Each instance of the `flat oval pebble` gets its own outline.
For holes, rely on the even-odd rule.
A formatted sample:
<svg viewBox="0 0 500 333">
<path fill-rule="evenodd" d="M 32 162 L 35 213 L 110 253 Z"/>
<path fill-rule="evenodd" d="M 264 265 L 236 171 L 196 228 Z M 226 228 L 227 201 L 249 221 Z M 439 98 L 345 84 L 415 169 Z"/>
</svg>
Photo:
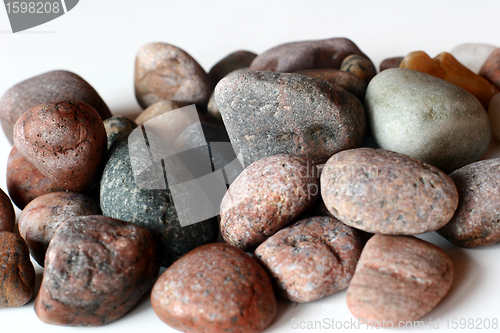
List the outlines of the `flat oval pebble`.
<svg viewBox="0 0 500 333">
<path fill-rule="evenodd" d="M 400 322 L 414 321 L 429 313 L 444 298 L 451 286 L 453 278 L 453 267 L 450 257 L 442 250 L 436 246 L 423 240 L 410 236 L 400 236 L 374 235 L 367 243 L 364 248 L 354 274 L 347 291 L 347 304 L 352 314 L 364 324 L 378 327 L 383 321 L 386 327 L 397 327 Z"/>
<path fill-rule="evenodd" d="M 0 188 L 0 232 L 4 231 L 13 232 L 15 223 L 16 219 L 16 216 L 12 202 L 8 195 Z"/>
<path fill-rule="evenodd" d="M 481 67 L 484 63 L 490 54 L 494 51 L 496 47 L 492 45 L 487 44 L 475 43 L 463 43 L 465 44 L 460 44 L 454 47 L 450 52 L 457 60 L 468 68 L 475 73 L 479 72 Z"/>
<path fill-rule="evenodd" d="M 161 100 L 169 100 L 191 104 L 195 103 L 206 104 L 213 89 L 213 83 L 210 77 L 196 61 L 187 53 L 178 47 L 164 43 L 151 43 L 141 47 L 137 53 L 135 65 L 135 94 L 138 102 L 143 109 Z"/>
<path fill-rule="evenodd" d="M 248 72 L 227 77 L 221 80 L 215 88 L 215 97 L 232 144 L 241 163 L 246 166 L 262 158 L 279 154 L 291 154 L 312 160 L 316 164 L 324 163 L 332 154 L 342 150 L 358 147 L 363 141 L 366 125 L 365 112 L 362 104 L 356 97 L 341 87 L 322 80 L 297 74 L 266 72 Z"/>
<path fill-rule="evenodd" d="M 80 216 L 67 219 L 57 230 L 48 248 L 40 291 L 35 301 L 35 311 L 38 318 L 47 324 L 68 326 L 98 326 L 107 324 L 121 317 L 134 306 L 148 289 L 152 287 L 159 271 L 159 267 L 156 255 L 156 245 L 150 232 L 144 228 L 122 221 L 103 216 Z"/>
<path fill-rule="evenodd" d="M 277 312 L 277 306 L 271 283 L 264 269 L 249 256 L 238 248 L 222 243 L 212 243 L 197 248 L 187 254 L 177 261 L 164 272 L 154 285 L 151 295 L 151 304 L 155 312 L 162 321 L 173 328 L 188 333 L 206 332 L 221 333 L 225 332 L 240 333 L 253 333 L 261 332 L 271 324 Z"/>
<path fill-rule="evenodd" d="M 399 68 L 385 70 L 374 77 L 368 86 L 365 98 L 365 106 L 373 137 L 380 148 L 397 152 L 418 158 L 441 169 L 447 173 L 479 159 L 485 152 L 490 142 L 491 132 L 488 116 L 481 104 L 472 94 L 455 85 L 430 75 L 412 70 Z"/>
<path fill-rule="evenodd" d="M 212 79 L 215 84 L 230 73 L 236 70 L 249 67 L 252 62 L 258 55 L 254 53 L 249 51 L 242 50 L 233 52 L 222 59 L 213 66 L 208 73 Z"/>
<path fill-rule="evenodd" d="M 109 150 L 116 139 L 122 134 L 127 131 L 135 129 L 138 125 L 134 121 L 123 116 L 114 116 L 103 121 L 107 137 L 107 149 Z"/>
<path fill-rule="evenodd" d="M 78 101 L 65 101 L 53 103 L 41 104 L 25 112 L 14 125 L 14 142 L 19 151 L 41 172 L 52 180 L 59 186 L 66 190 L 77 191 L 84 191 L 90 189 L 98 183 L 102 167 L 102 161 L 106 154 L 107 138 L 103 122 L 95 110 L 88 104 Z"/>
<path fill-rule="evenodd" d="M 453 181 L 443 172 L 437 168 L 412 157 L 380 149 L 360 148 L 341 152 L 332 156 L 324 166 L 321 176 L 321 194 L 324 202 L 329 211 L 337 218 L 348 225 L 368 232 L 386 234 L 403 234 L 407 235 L 418 234 L 438 229 L 450 221 L 458 205 L 458 193 Z"/>
<path fill-rule="evenodd" d="M 19 307 L 24 305 L 29 302 L 33 295 L 35 284 L 35 273 L 33 265 L 30 260 L 30 254 L 27 245 L 20 236 L 10 232 L 0 231 L 0 308 L 11 307 Z"/>
<path fill-rule="evenodd" d="M 55 182 L 43 174 L 29 161 L 21 154 L 15 146 L 13 146 L 8 158 L 7 167 L 7 186 L 8 192 L 13 202 L 18 208 L 22 209 L 32 200 L 41 195 L 53 192 L 64 191 L 61 187 L 55 184 Z"/>
<path fill-rule="evenodd" d="M 362 79 L 368 84 L 371 80 L 377 73 L 376 69 L 374 65 L 367 57 L 356 54 L 352 54 L 343 59 L 340 70 L 346 71 L 352 73 L 356 75 Z"/>
<path fill-rule="evenodd" d="M 245 250 L 252 249 L 299 217 L 301 213 L 311 206 L 319 195 L 319 181 L 316 167 L 309 161 L 293 155 L 282 154 L 261 159 L 248 166 L 233 182 L 226 193 L 221 203 L 220 216 L 221 234 L 226 242 Z"/>
<path fill-rule="evenodd" d="M 45 194 L 36 198 L 27 205 L 21 213 L 18 223 L 19 233 L 25 240 L 30 250 L 30 253 L 40 266 L 44 267 L 45 254 L 50 241 L 59 226 L 70 217 L 88 215 L 97 215 L 101 214 L 100 205 L 86 195 L 78 192 L 68 192 L 64 191 Z"/>
<path fill-rule="evenodd" d="M 344 58 L 352 54 L 357 54 L 367 57 L 351 40 L 344 38 L 329 38 L 331 39 L 304 41 L 287 43 L 276 46 L 266 51 L 255 58 L 250 66 L 250 70 L 255 71 L 294 72 L 298 70 L 320 68 L 332 68 L 339 69 Z"/>
<path fill-rule="evenodd" d="M 40 104 L 49 103 L 65 100 L 77 100 L 82 101 L 90 105 L 95 109 L 102 119 L 111 117 L 110 110 L 102 99 L 92 86 L 79 76 L 71 72 L 62 70 L 55 70 L 25 80 L 11 87 L 0 99 L 0 118 L 4 132 L 12 145 L 13 141 L 13 126 L 25 111 Z"/>
<path fill-rule="evenodd" d="M 387 69 L 392 68 L 399 68 L 401 63 L 404 58 L 405 57 L 394 57 L 390 58 L 387 58 L 382 61 L 379 66 L 379 70 L 380 72 Z"/>
<path fill-rule="evenodd" d="M 355 270 L 361 251 L 361 246 L 356 231 L 334 218 L 328 217 L 312 217 L 298 222 L 279 231 L 257 247 L 254 253 L 254 258 L 269 272 L 277 293 L 281 296 L 294 302 L 312 302 L 347 288 Z"/>
<path fill-rule="evenodd" d="M 495 158 L 476 162 L 463 167 L 450 174 L 451 179 L 455 182 L 459 195 L 459 205 L 457 210 L 451 221 L 442 228 L 438 230 L 439 234 L 454 244 L 461 247 L 470 248 L 491 245 L 500 242 L 500 228 L 499 224 L 500 208 L 500 203 L 498 200 L 500 193 L 500 158 Z"/>
</svg>

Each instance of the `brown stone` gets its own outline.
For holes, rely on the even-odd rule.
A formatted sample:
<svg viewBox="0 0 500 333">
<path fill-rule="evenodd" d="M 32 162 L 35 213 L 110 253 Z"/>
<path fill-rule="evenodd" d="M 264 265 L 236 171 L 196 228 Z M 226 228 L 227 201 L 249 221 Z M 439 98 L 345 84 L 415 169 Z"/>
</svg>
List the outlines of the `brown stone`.
<svg viewBox="0 0 500 333">
<path fill-rule="evenodd" d="M 213 89 L 213 83 L 211 78 L 195 60 L 188 54 L 184 51 L 172 45 L 161 43 L 151 43 L 140 48 L 137 55 L 135 65 L 135 92 L 137 100 L 143 109 L 161 100 L 168 100 L 191 104 L 206 104 Z"/>
<path fill-rule="evenodd" d="M 389 58 L 385 59 L 380 63 L 379 67 L 379 71 L 381 72 L 387 69 L 394 68 L 399 68 L 401 63 L 404 58 L 405 57 L 392 57 L 394 58 Z"/>
<path fill-rule="evenodd" d="M 159 265 L 156 256 L 156 245 L 150 232 L 146 229 L 130 223 L 103 216 L 81 216 L 67 219 L 57 230 L 48 248 L 40 291 L 35 301 L 35 311 L 40 320 L 48 324 L 70 326 L 100 326 L 111 322 L 121 317 L 134 306 L 148 289 L 152 287 L 159 271 Z"/>
<path fill-rule="evenodd" d="M 11 200 L 7 194 L 0 188 L 0 232 L 3 231 L 13 232 L 16 219 L 16 215 Z"/>
<path fill-rule="evenodd" d="M 311 206 L 318 197 L 319 191 L 318 173 L 314 165 L 309 161 L 293 155 L 282 154 L 261 159 L 248 166 L 235 180 L 230 186 L 221 203 L 220 216 L 221 234 L 226 242 L 245 250 L 254 248 L 271 236 L 298 218 L 305 210 Z"/>
<path fill-rule="evenodd" d="M 96 91 L 83 79 L 74 73 L 62 70 L 48 72 L 25 80 L 13 86 L 4 94 L 0 100 L 0 120 L 5 133 L 10 143 L 13 144 L 13 126 L 25 111 L 40 104 L 56 102 L 64 100 L 77 100 L 82 101 L 92 106 L 98 113 L 103 120 L 112 116 L 110 111 L 105 103 Z"/>
<path fill-rule="evenodd" d="M 408 54 L 400 64 L 400 68 L 405 68 L 414 70 L 432 75 L 454 84 L 472 93 L 481 103 L 487 111 L 489 102 L 494 95 L 499 92 L 498 88 L 493 85 L 484 78 L 474 73 L 455 59 L 450 53 L 442 52 L 432 60 L 424 51 L 416 51 Z"/>
<path fill-rule="evenodd" d="M 386 150 L 369 148 L 359 148 L 345 151 L 333 155 L 326 164 L 321 175 L 321 194 L 324 202 L 329 211 L 337 218 L 348 225 L 371 233 L 412 235 L 437 230 L 450 221 L 458 205 L 458 195 L 457 190 L 451 178 L 442 171 L 416 158 Z"/>
<path fill-rule="evenodd" d="M 352 73 L 363 79 L 367 85 L 370 81 L 377 73 L 376 69 L 374 65 L 367 57 L 356 54 L 352 54 L 343 59 L 340 70 L 346 71 Z"/>
<path fill-rule="evenodd" d="M 324 80 L 331 83 L 338 85 L 348 91 L 356 97 L 362 102 L 364 102 L 364 96 L 366 91 L 367 85 L 364 80 L 355 74 L 347 71 L 336 69 L 309 69 L 307 70 L 302 70 L 295 72 L 295 73 L 304 75 Z"/>
<path fill-rule="evenodd" d="M 218 62 L 210 69 L 209 74 L 212 79 L 213 83 L 215 84 L 228 74 L 238 69 L 242 68 L 249 67 L 252 62 L 257 56 L 255 53 L 248 51 L 240 50 L 232 53 L 227 56 Z"/>
<path fill-rule="evenodd" d="M 500 227 L 499 223 L 500 209 L 500 203 L 498 199 L 500 195 L 500 158 L 479 161 L 465 166 L 451 173 L 450 176 L 456 185 L 459 195 L 459 205 L 451 221 L 437 231 L 442 236 L 457 246 L 468 248 L 491 245 L 500 242 Z"/>
<path fill-rule="evenodd" d="M 131 130 L 135 129 L 138 125 L 134 121 L 123 116 L 114 116 L 103 121 L 107 137 L 107 147 L 108 151 L 119 136 L 124 133 Z"/>
<path fill-rule="evenodd" d="M 332 68 L 339 69 L 344 58 L 352 54 L 358 54 L 366 57 L 354 43 L 348 39 L 344 38 L 329 38 L 331 39 L 294 42 L 279 45 L 268 50 L 255 58 L 250 66 L 250 70 L 257 71 L 293 72 L 304 69 L 327 68 Z"/>
<path fill-rule="evenodd" d="M 162 321 L 173 328 L 187 333 L 204 332 L 221 333 L 225 332 L 240 333 L 254 333 L 261 332 L 270 325 L 276 314 L 277 309 L 276 302 L 271 283 L 264 269 L 245 253 L 239 249 L 227 244 L 219 243 L 213 243 L 198 247 L 179 259 L 162 274 L 155 284 L 151 294 L 151 303 L 155 312 Z"/>
<path fill-rule="evenodd" d="M 29 302 L 33 295 L 35 284 L 35 273 L 34 268 L 30 260 L 29 251 L 24 241 L 20 236 L 10 232 L 0 232 L 0 308 L 7 307 L 17 307 L 22 306 Z"/>
<path fill-rule="evenodd" d="M 361 251 L 361 245 L 356 231 L 334 218 L 328 217 L 312 217 L 298 222 L 279 231 L 257 247 L 254 253 L 254 258 L 268 271 L 277 292 L 281 296 L 294 302 L 312 302 L 347 288 L 355 270 Z"/>
<path fill-rule="evenodd" d="M 102 162 L 106 155 L 107 138 L 103 122 L 95 110 L 88 104 L 78 101 L 64 101 L 62 102 L 42 104 L 27 111 L 19 118 L 14 127 L 14 142 L 19 151 L 41 172 L 55 182 L 55 184 L 66 190 L 77 191 L 85 191 L 96 185 L 99 180 L 103 167 Z"/>
<path fill-rule="evenodd" d="M 491 53 L 485 62 L 482 66 L 479 72 L 479 75 L 485 78 L 499 89 L 500 89 L 500 48 L 497 48 Z"/>
<path fill-rule="evenodd" d="M 52 192 L 63 191 L 63 189 L 55 184 L 55 182 L 43 174 L 30 162 L 21 154 L 15 146 L 13 146 L 7 162 L 7 186 L 8 192 L 14 203 L 18 208 L 22 209 L 31 201 L 37 197 Z"/>
<path fill-rule="evenodd" d="M 436 246 L 423 240 L 410 236 L 399 236 L 375 235 L 368 241 L 363 250 L 355 272 L 347 291 L 347 304 L 352 314 L 366 324 L 371 325 L 376 322 L 391 322 L 395 328 L 399 322 L 413 321 L 422 317 L 428 313 L 439 303 L 449 290 L 453 279 L 453 269 L 451 260 L 445 252 Z M 391 327 L 389 323 L 384 327 Z"/>
<path fill-rule="evenodd" d="M 99 205 L 93 200 L 85 194 L 74 192 L 56 192 L 45 194 L 36 198 L 27 205 L 23 210 L 19 218 L 18 224 L 19 232 L 26 242 L 30 250 L 31 254 L 40 266 L 44 267 L 45 254 L 50 241 L 57 229 L 64 221 L 73 216 L 94 215 L 99 215 L 101 212 Z"/>
<path fill-rule="evenodd" d="M 153 104 L 148 107 L 142 112 L 141 112 L 135 120 L 135 123 L 140 126 L 149 120 L 161 115 L 167 112 L 181 108 L 188 105 L 185 103 L 179 102 L 166 100 L 162 100 Z"/>
</svg>

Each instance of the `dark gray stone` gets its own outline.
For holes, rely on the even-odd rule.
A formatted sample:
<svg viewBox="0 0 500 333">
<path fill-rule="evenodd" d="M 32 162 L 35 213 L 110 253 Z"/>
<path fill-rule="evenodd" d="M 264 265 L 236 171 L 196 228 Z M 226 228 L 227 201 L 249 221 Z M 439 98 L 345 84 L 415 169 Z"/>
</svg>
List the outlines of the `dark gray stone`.
<svg viewBox="0 0 500 333">
<path fill-rule="evenodd" d="M 116 139 L 123 133 L 127 131 L 135 129 L 138 125 L 134 121 L 127 118 L 123 116 L 114 116 L 103 121 L 105 128 L 107 136 L 107 145 L 108 151 Z"/>
</svg>

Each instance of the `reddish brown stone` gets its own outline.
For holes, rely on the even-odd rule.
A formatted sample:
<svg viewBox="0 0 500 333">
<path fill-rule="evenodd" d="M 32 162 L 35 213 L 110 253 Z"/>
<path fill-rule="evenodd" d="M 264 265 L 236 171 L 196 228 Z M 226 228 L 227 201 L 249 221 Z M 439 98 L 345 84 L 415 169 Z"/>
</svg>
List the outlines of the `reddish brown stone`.
<svg viewBox="0 0 500 333">
<path fill-rule="evenodd" d="M 67 219 L 74 216 L 93 215 L 98 215 L 102 213 L 98 204 L 88 196 L 81 193 L 73 192 L 55 192 L 42 195 L 36 198 L 25 207 L 20 216 L 18 222 L 19 232 L 26 242 L 30 250 L 31 254 L 40 266 L 44 267 L 45 254 L 50 241 L 59 226 Z"/>
<path fill-rule="evenodd" d="M 8 195 L 0 188 L 0 231 L 7 231 L 11 232 L 13 231 L 16 218 L 16 215 L 11 201 Z"/>
<path fill-rule="evenodd" d="M 341 64 L 345 57 L 352 54 L 358 54 L 366 57 L 354 43 L 348 39 L 344 38 L 333 38 L 329 39 L 295 42 L 283 44 L 279 45 L 268 50 L 255 58 L 250 66 L 250 70 L 257 71 L 292 72 L 305 69 L 324 68 L 334 68 L 339 69 Z"/>
<path fill-rule="evenodd" d="M 232 53 L 227 56 L 215 64 L 210 70 L 208 74 L 211 76 L 212 80 L 215 84 L 228 74 L 238 69 L 242 68 L 249 67 L 252 62 L 257 56 L 255 53 L 243 50 L 239 50 Z"/>
<path fill-rule="evenodd" d="M 487 79 L 491 83 L 495 85 L 500 90 L 500 48 L 496 48 L 490 55 L 482 66 L 479 72 L 479 75 Z"/>
<path fill-rule="evenodd" d="M 389 58 L 385 59 L 380 63 L 379 70 L 380 72 L 387 69 L 392 68 L 399 68 L 401 63 L 404 58 L 405 57 L 392 57 L 394 58 Z"/>
<path fill-rule="evenodd" d="M 37 197 L 51 192 L 64 191 L 61 187 L 57 186 L 54 181 L 50 179 L 43 174 L 30 162 L 21 154 L 15 146 L 13 146 L 7 162 L 7 186 L 8 192 L 14 203 L 18 208 L 22 209 L 31 201 Z"/>
<path fill-rule="evenodd" d="M 442 236 L 454 244 L 461 247 L 471 248 L 490 245 L 500 242 L 500 227 L 499 223 L 500 207 L 500 202 L 498 199 L 500 196 L 500 158 L 478 161 L 467 165 L 451 173 L 450 177 L 454 182 L 458 190 L 459 196 L 459 205 L 451 221 L 437 231 Z"/>
<path fill-rule="evenodd" d="M 365 148 L 359 148 L 341 152 L 332 156 L 325 165 L 321 177 L 321 192 L 325 205 L 332 214 L 347 225 L 372 233 L 412 235 L 437 230 L 450 221 L 458 205 L 458 195 L 456 187 L 450 177 L 437 168 L 412 157 L 381 149 Z"/>
<path fill-rule="evenodd" d="M 376 69 L 374 65 L 367 57 L 356 54 L 352 54 L 343 59 L 340 70 L 346 71 L 354 74 L 364 80 L 367 85 L 373 77 L 377 74 Z"/>
<path fill-rule="evenodd" d="M 83 79 L 74 73 L 62 70 L 48 72 L 28 79 L 21 82 L 12 87 L 4 94 L 0 100 L 0 118 L 5 134 L 12 145 L 13 141 L 13 126 L 25 111 L 40 104 L 56 102 L 64 100 L 77 100 L 82 101 L 92 106 L 98 113 L 103 120 L 112 116 L 110 111 L 105 103 L 96 91 Z"/>
<path fill-rule="evenodd" d="M 378 322 L 392 322 L 394 328 L 399 322 L 414 321 L 429 313 L 441 300 L 447 293 L 452 283 L 453 277 L 453 269 L 451 260 L 445 252 L 433 244 L 411 236 L 399 236 L 375 235 L 368 241 L 363 250 L 355 272 L 347 291 L 347 304 L 352 314 L 366 324 Z"/>
<path fill-rule="evenodd" d="M 0 232 L 0 308 L 5 307 L 17 307 L 25 305 L 32 297 L 35 284 L 35 272 L 32 264 L 30 260 L 29 251 L 23 239 L 19 236 L 10 232 Z"/>
<path fill-rule="evenodd" d="M 40 320 L 48 324 L 70 326 L 100 326 L 111 322 L 121 317 L 133 307 L 148 289 L 152 287 L 159 271 L 159 265 L 156 256 L 156 245 L 150 232 L 146 229 L 130 223 L 103 216 L 81 216 L 67 219 L 57 230 L 48 248 L 40 291 L 35 301 L 35 311 Z"/>
<path fill-rule="evenodd" d="M 169 267 L 160 277 L 154 285 L 151 295 L 151 304 L 158 317 L 168 325 L 178 330 L 190 333 L 204 332 L 221 333 L 225 332 L 240 333 L 252 333 L 260 332 L 270 325 L 277 312 L 276 302 L 271 283 L 264 269 L 245 253 L 239 249 L 227 244 L 219 243 L 213 243 L 198 247 L 181 258 Z"/>
<path fill-rule="evenodd" d="M 328 217 L 312 217 L 298 222 L 281 230 L 269 238 L 254 251 L 254 258 L 265 267 L 270 274 L 276 290 L 279 295 L 294 302 L 309 302 L 317 300 L 347 288 L 355 270 L 361 251 L 361 246 L 355 229 L 349 227 L 334 218 Z"/>
<path fill-rule="evenodd" d="M 174 46 L 163 43 L 152 43 L 141 47 L 137 54 L 135 66 L 135 92 L 138 102 L 143 109 L 161 100 L 167 100 L 181 102 L 188 104 L 206 104 L 213 89 L 213 83 L 211 78 L 195 60 L 188 54 L 184 51 Z"/>
<path fill-rule="evenodd" d="M 19 118 L 14 127 L 14 142 L 19 151 L 44 174 L 65 190 L 82 191 L 92 188 L 99 180 L 102 169 L 102 162 L 106 155 L 107 143 L 107 138 L 103 122 L 95 110 L 88 104 L 78 101 L 64 101 L 55 103 L 42 104 L 27 111 Z"/>
<path fill-rule="evenodd" d="M 299 217 L 305 210 L 311 206 L 318 197 L 319 191 L 318 173 L 314 165 L 309 161 L 293 155 L 282 154 L 261 159 L 253 163 L 240 174 L 230 186 L 221 203 L 220 215 L 221 233 L 226 242 L 245 250 L 252 249 Z"/>
<path fill-rule="evenodd" d="M 302 70 L 295 72 L 295 73 L 304 75 L 324 80 L 331 83 L 338 85 L 345 89 L 351 93 L 355 96 L 362 102 L 364 101 L 364 96 L 366 91 L 367 85 L 363 79 L 355 74 L 344 70 L 334 69 L 310 69 L 306 70 Z"/>
</svg>

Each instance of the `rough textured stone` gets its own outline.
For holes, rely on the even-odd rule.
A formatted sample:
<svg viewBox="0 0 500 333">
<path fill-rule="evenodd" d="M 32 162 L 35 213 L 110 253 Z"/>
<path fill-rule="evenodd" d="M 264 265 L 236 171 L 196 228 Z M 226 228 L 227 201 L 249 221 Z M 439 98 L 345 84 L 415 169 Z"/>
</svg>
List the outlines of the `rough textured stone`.
<svg viewBox="0 0 500 333">
<path fill-rule="evenodd" d="M 496 47 L 492 45 L 476 43 L 466 43 L 455 46 L 450 52 L 460 63 L 464 65 L 468 68 L 475 73 L 478 73 L 481 67 L 484 63 L 490 54 L 494 51 Z"/>
<path fill-rule="evenodd" d="M 400 64 L 400 68 L 405 68 L 414 70 L 432 75 L 454 84 L 472 93 L 481 103 L 487 110 L 489 102 L 494 95 L 500 91 L 497 88 L 482 77 L 476 74 L 457 61 L 450 53 L 442 52 L 432 60 L 424 51 L 416 51 L 408 54 Z"/>
<path fill-rule="evenodd" d="M 62 191 L 64 190 L 55 184 L 55 182 L 43 174 L 16 149 L 15 145 L 12 149 L 7 162 L 7 186 L 8 192 L 13 202 L 18 208 L 22 209 L 31 201 L 37 197 L 47 193 Z"/>
<path fill-rule="evenodd" d="M 329 82 L 340 86 L 348 91 L 356 97 L 363 103 L 367 85 L 364 80 L 358 76 L 352 73 L 343 70 L 333 69 L 310 69 L 308 70 L 301 70 L 294 73 L 300 74 L 324 80 Z"/>
<path fill-rule="evenodd" d="M 138 125 L 133 121 L 123 116 L 114 116 L 103 121 L 107 137 L 107 149 L 109 150 L 116 139 L 122 134 L 127 131 L 135 129 Z"/>
<path fill-rule="evenodd" d="M 266 268 L 269 273 L 278 294 L 294 302 L 309 302 L 317 300 L 347 288 L 355 270 L 361 251 L 361 246 L 355 230 L 347 226 L 334 218 L 326 217 L 312 217 L 298 222 L 281 230 L 269 238 L 254 251 L 254 258 Z"/>
<path fill-rule="evenodd" d="M 39 265 L 43 267 L 47 248 L 51 239 L 59 226 L 66 220 L 71 217 L 89 215 L 99 215 L 101 212 L 99 205 L 93 200 L 85 194 L 74 192 L 55 192 L 45 194 L 36 198 L 32 201 L 23 209 L 18 222 L 19 234 L 23 237 L 27 244 L 33 257 Z"/>
<path fill-rule="evenodd" d="M 453 268 L 451 260 L 445 252 L 433 244 L 411 236 L 399 236 L 375 235 L 368 241 L 363 250 L 355 272 L 347 291 L 347 304 L 352 314 L 363 321 L 372 322 L 391 321 L 395 327 L 401 321 L 414 321 L 429 313 L 441 300 L 447 293 L 452 283 L 453 277 Z"/>
<path fill-rule="evenodd" d="M 210 69 L 209 74 L 215 84 L 228 74 L 238 69 L 243 68 L 249 67 L 252 62 L 258 55 L 249 51 L 240 50 L 232 53 L 227 56 L 218 62 Z"/>
<path fill-rule="evenodd" d="M 40 320 L 48 324 L 70 326 L 100 326 L 111 322 L 121 317 L 135 305 L 143 295 L 154 283 L 159 271 L 155 243 L 149 231 L 136 225 L 102 216 L 81 216 L 68 219 L 57 230 L 48 248 L 45 268 L 39 293 L 35 301 L 35 311 Z"/>
<path fill-rule="evenodd" d="M 325 165 L 321 177 L 321 194 L 324 202 L 329 211 L 337 218 L 348 225 L 369 232 L 387 234 L 418 234 L 438 229 L 450 221 L 458 205 L 458 193 L 453 181 L 442 171 L 415 158 L 382 149 L 360 148 L 341 152 L 332 156 Z"/>
<path fill-rule="evenodd" d="M 294 42 L 279 45 L 268 50 L 255 58 L 250 66 L 251 71 L 294 72 L 298 70 L 320 68 L 334 68 L 339 69 L 344 58 L 352 54 L 358 54 L 366 57 L 354 43 L 348 39 L 344 38 L 332 38 L 328 39 L 308 41 Z"/>
<path fill-rule="evenodd" d="M 128 140 L 129 134 L 125 134 L 115 141 L 114 147 L 111 151 L 101 179 L 100 196 L 101 209 L 104 215 L 130 222 L 148 228 L 152 233 L 158 245 L 158 252 L 162 266 L 167 266 L 189 251 L 201 245 L 216 241 L 218 234 L 218 224 L 216 218 L 181 227 L 170 189 L 144 189 L 138 186 L 135 179 L 130 159 Z M 150 170 L 155 173 L 155 168 Z"/>
<path fill-rule="evenodd" d="M 190 333 L 201 332 L 213 332 L 254 333 L 261 332 L 270 325 L 276 314 L 277 310 L 276 302 L 271 283 L 265 271 L 252 258 L 242 251 L 228 244 L 214 243 L 198 247 L 177 261 L 160 276 L 153 288 L 151 296 L 151 303 L 155 312 L 163 322 L 175 329 Z"/>
<path fill-rule="evenodd" d="M 495 85 L 496 87 L 500 89 L 500 48 L 496 48 L 490 55 L 486 60 L 480 69 L 479 74 L 480 75 L 485 78 L 491 83 Z"/>
<path fill-rule="evenodd" d="M 20 236 L 13 233 L 4 231 L 0 233 L 0 308 L 9 307 L 17 307 L 22 306 L 29 302 L 33 295 L 35 284 L 35 273 L 34 268 L 30 260 L 29 251 L 24 241 Z"/>
<path fill-rule="evenodd" d="M 379 70 L 380 72 L 387 69 L 392 68 L 399 68 L 401 63 L 404 58 L 405 57 L 392 57 L 394 58 L 389 58 L 385 59 L 380 63 Z"/>
<path fill-rule="evenodd" d="M 253 249 L 269 237 L 295 220 L 308 208 L 312 205 L 319 195 L 319 182 L 317 170 L 313 164 L 309 161 L 293 155 L 282 154 L 261 159 L 248 166 L 236 179 L 229 188 L 221 203 L 220 215 L 221 233 L 226 242 L 245 250 Z"/>
<path fill-rule="evenodd" d="M 65 101 L 53 103 L 41 104 L 25 112 L 14 125 L 14 142 L 19 151 L 44 174 L 65 190 L 82 191 L 92 188 L 99 180 L 103 158 L 106 154 L 107 137 L 103 122 L 95 110 L 88 104 L 78 101 Z"/>
<path fill-rule="evenodd" d="M 14 226 L 16 219 L 16 215 L 11 200 L 7 194 L 0 188 L 0 232 L 3 231 L 13 232 Z"/>
<path fill-rule="evenodd" d="M 152 43 L 144 46 L 139 49 L 136 59 L 135 68 L 135 93 L 138 102 L 144 109 L 161 100 L 169 100 L 191 104 L 195 103 L 206 104 L 213 89 L 213 84 L 211 78 L 195 60 L 188 54 L 184 51 L 172 45 L 161 43 Z"/>
<path fill-rule="evenodd" d="M 358 147 L 363 140 L 366 124 L 364 108 L 360 101 L 343 88 L 325 81 L 297 74 L 265 72 L 248 72 L 227 77 L 221 80 L 216 87 L 215 96 L 232 144 L 240 161 L 245 167 L 261 158 L 278 154 L 292 154 L 313 160 L 315 164 L 322 164 L 333 154 L 342 150 Z"/>
<path fill-rule="evenodd" d="M 142 112 L 139 115 L 135 120 L 135 123 L 140 126 L 149 120 L 161 115 L 167 112 L 181 108 L 188 105 L 185 103 L 179 102 L 166 100 L 162 100 L 153 104 L 148 107 Z"/>
<path fill-rule="evenodd" d="M 12 87 L 4 94 L 0 100 L 0 119 L 4 131 L 11 144 L 13 143 L 13 126 L 25 111 L 40 104 L 56 102 L 64 100 L 77 100 L 82 101 L 92 106 L 98 113 L 103 120 L 112 116 L 105 103 L 92 86 L 79 76 L 67 71 L 59 70 L 48 72 L 28 79 L 21 82 Z"/>
<path fill-rule="evenodd" d="M 451 179 L 455 182 L 459 195 L 459 205 L 457 210 L 451 221 L 442 228 L 438 230 L 438 233 L 457 246 L 470 248 L 495 244 L 500 242 L 500 228 L 499 224 L 500 216 L 500 203 L 498 200 L 500 193 L 500 159 L 495 159 L 485 160 L 473 163 L 456 170 L 450 174 Z"/>
<path fill-rule="evenodd" d="M 406 69 L 388 69 L 378 74 L 369 84 L 365 98 L 365 106 L 373 137 L 379 147 L 415 157 L 435 166 L 446 172 L 450 172 L 454 170 L 479 159 L 485 153 L 490 141 L 491 131 L 487 113 L 475 97 L 461 88 L 440 79 L 424 73 Z"/>
<path fill-rule="evenodd" d="M 362 79 L 368 84 L 370 81 L 377 73 L 376 69 L 374 65 L 367 57 L 356 54 L 352 54 L 343 59 L 340 70 L 346 71 L 352 73 L 356 75 Z"/>
</svg>

